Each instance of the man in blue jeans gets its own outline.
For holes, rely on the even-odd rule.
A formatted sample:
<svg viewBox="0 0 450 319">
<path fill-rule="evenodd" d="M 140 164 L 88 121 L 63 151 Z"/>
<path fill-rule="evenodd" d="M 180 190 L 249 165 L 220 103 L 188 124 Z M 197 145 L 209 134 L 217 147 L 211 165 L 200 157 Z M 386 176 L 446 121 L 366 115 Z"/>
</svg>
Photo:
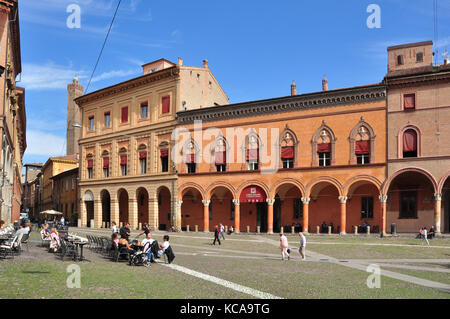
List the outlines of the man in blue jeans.
<svg viewBox="0 0 450 319">
<path fill-rule="evenodd" d="M 142 241 L 142 245 L 144 248 L 143 252 L 147 252 L 148 256 L 148 260 L 151 261 L 153 257 L 153 252 L 152 254 L 151 246 L 154 241 L 154 239 L 152 239 L 152 235 L 150 232 L 146 235 L 148 236 Z"/>
</svg>

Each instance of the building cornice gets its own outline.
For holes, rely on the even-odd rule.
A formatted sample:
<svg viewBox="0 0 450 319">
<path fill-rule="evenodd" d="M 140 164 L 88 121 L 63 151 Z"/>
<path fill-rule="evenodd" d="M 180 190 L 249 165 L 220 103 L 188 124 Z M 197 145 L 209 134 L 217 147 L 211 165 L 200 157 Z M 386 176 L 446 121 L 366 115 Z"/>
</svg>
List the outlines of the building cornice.
<svg viewBox="0 0 450 319">
<path fill-rule="evenodd" d="M 386 88 L 384 84 L 379 83 L 373 85 L 318 92 L 272 99 L 232 104 L 179 112 L 177 114 L 178 120 L 180 124 L 189 124 L 195 121 L 211 122 L 212 121 L 221 121 L 229 119 L 250 117 L 278 113 L 283 113 L 304 110 L 344 105 L 359 104 L 386 100 Z"/>
<path fill-rule="evenodd" d="M 75 99 L 75 102 L 81 107 L 85 104 L 117 94 L 145 85 L 158 81 L 174 77 L 174 78 L 178 77 L 180 71 L 178 67 L 174 66 L 163 70 L 148 74 L 108 87 L 99 90 L 82 96 Z"/>
<path fill-rule="evenodd" d="M 412 86 L 423 85 L 428 85 L 446 82 L 446 83 L 450 82 L 450 69 L 443 70 L 434 72 L 429 72 L 420 74 L 410 75 L 406 75 L 395 77 L 386 77 L 384 82 L 390 89 L 396 87 Z"/>
</svg>

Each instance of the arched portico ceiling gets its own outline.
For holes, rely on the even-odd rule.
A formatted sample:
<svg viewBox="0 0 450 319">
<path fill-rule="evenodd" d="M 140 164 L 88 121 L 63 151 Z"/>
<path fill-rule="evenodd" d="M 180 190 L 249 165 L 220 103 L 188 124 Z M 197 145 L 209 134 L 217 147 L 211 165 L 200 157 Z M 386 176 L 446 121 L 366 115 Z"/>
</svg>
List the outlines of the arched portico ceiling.
<svg viewBox="0 0 450 319">
<path fill-rule="evenodd" d="M 351 197 L 356 189 L 361 186 L 366 185 L 371 185 L 375 187 L 378 191 L 380 196 L 381 194 L 381 182 L 376 178 L 372 176 L 366 175 L 362 175 L 351 178 L 344 185 L 343 190 L 344 188 L 344 194 L 347 196 Z"/>
<path fill-rule="evenodd" d="M 411 167 L 409 168 L 405 168 L 398 171 L 390 176 L 383 185 L 382 190 L 383 195 L 387 195 L 388 192 L 391 186 L 395 180 L 400 177 L 404 177 L 409 175 L 413 177 L 415 176 L 418 177 L 422 177 L 430 183 L 433 189 L 434 193 L 437 193 L 438 189 L 438 185 L 435 179 L 432 174 L 425 170 L 420 168 L 415 167 Z"/>
<path fill-rule="evenodd" d="M 189 194 L 192 196 L 194 196 L 196 194 L 198 194 L 203 201 L 204 197 L 204 193 L 205 193 L 203 189 L 200 185 L 193 183 L 186 183 L 179 187 L 179 194 L 180 198 L 178 199 L 182 200 L 183 196 L 187 195 L 185 194 Z"/>
<path fill-rule="evenodd" d="M 343 196 L 343 190 L 342 192 L 343 187 L 339 181 L 331 177 L 320 177 L 313 180 L 308 184 L 306 188 L 307 190 L 307 197 L 316 198 L 317 198 L 320 192 L 325 188 L 331 185 L 337 190 L 338 194 L 338 196 Z"/>
<path fill-rule="evenodd" d="M 271 198 L 275 198 L 276 193 L 283 193 L 283 194 L 288 191 L 292 188 L 297 188 L 303 197 L 305 193 L 306 193 L 305 188 L 302 183 L 297 180 L 289 178 L 288 178 L 277 181 L 271 188 L 270 191 Z"/>
<path fill-rule="evenodd" d="M 269 189 L 267 185 L 259 181 L 255 180 L 250 180 L 242 184 L 238 187 L 237 192 L 238 198 L 240 197 L 243 190 L 249 186 L 251 186 L 253 185 L 261 187 L 264 191 L 267 198 L 269 195 Z"/>
<path fill-rule="evenodd" d="M 207 198 L 211 198 L 213 194 L 221 193 L 222 194 L 228 191 L 232 194 L 233 198 L 236 198 L 236 191 L 234 187 L 230 184 L 223 182 L 217 182 L 219 183 L 214 183 L 209 186 L 206 190 Z"/>
<path fill-rule="evenodd" d="M 450 186 L 450 171 L 442 177 L 439 183 L 438 188 L 438 193 L 442 195 L 445 190 L 445 188 L 449 188 Z"/>
</svg>

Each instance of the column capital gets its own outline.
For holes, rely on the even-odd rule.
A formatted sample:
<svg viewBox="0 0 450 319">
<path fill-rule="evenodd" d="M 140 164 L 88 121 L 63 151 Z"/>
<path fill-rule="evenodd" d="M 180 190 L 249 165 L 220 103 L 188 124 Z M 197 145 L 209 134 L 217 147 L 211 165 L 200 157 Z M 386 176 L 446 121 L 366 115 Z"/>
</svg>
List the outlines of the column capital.
<svg viewBox="0 0 450 319">
<path fill-rule="evenodd" d="M 233 203 L 235 206 L 239 206 L 240 205 L 240 201 L 237 199 L 233 199 Z"/>
<path fill-rule="evenodd" d="M 267 198 L 269 199 L 266 199 L 267 204 L 270 205 L 274 205 L 275 201 L 275 199 L 271 198 Z"/>
<path fill-rule="evenodd" d="M 434 196 L 435 201 L 441 201 L 442 199 L 442 194 L 438 193 L 435 193 Z"/>
<path fill-rule="evenodd" d="M 178 200 L 180 201 L 176 201 L 175 203 L 177 207 L 181 207 L 183 202 L 182 200 Z"/>
<path fill-rule="evenodd" d="M 348 197 L 346 196 L 339 196 L 339 200 L 341 204 L 345 204 L 347 201 Z"/>
<path fill-rule="evenodd" d="M 303 204 L 308 205 L 310 202 L 311 198 L 309 197 L 302 197 L 301 200 Z"/>
<path fill-rule="evenodd" d="M 203 205 L 205 206 L 209 206 L 211 202 L 211 200 L 202 200 Z"/>
<path fill-rule="evenodd" d="M 387 202 L 388 196 L 386 195 L 380 195 L 379 198 L 380 202 L 385 203 Z"/>
</svg>

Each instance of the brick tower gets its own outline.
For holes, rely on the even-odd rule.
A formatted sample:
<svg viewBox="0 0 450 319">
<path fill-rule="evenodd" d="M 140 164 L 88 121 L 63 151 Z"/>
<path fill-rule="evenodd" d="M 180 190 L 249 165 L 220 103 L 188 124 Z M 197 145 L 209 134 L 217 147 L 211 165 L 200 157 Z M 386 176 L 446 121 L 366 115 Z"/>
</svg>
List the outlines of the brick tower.
<svg viewBox="0 0 450 319">
<path fill-rule="evenodd" d="M 78 106 L 73 100 L 83 95 L 83 86 L 79 85 L 78 78 L 75 77 L 72 83 L 67 85 L 67 118 L 66 151 L 66 155 L 71 155 L 79 153 L 78 145 L 78 141 L 81 135 L 81 127 L 74 127 L 74 124 L 81 124 L 81 112 Z"/>
</svg>

